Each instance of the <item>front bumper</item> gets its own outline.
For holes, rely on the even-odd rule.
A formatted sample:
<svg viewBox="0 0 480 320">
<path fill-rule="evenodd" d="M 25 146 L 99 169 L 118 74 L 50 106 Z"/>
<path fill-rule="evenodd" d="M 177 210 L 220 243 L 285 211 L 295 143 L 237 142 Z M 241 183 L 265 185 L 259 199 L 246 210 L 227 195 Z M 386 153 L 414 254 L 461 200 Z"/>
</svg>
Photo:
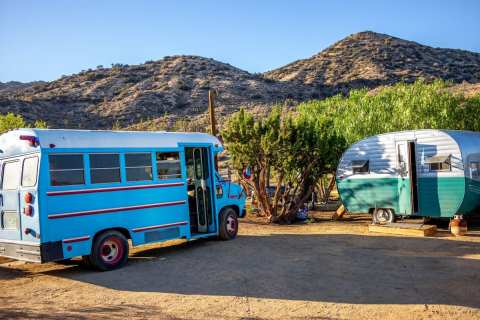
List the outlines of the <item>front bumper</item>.
<svg viewBox="0 0 480 320">
<path fill-rule="evenodd" d="M 8 240 L 0 240 L 0 256 L 2 256 L 18 260 L 42 263 L 52 261 L 63 260 L 63 250 L 61 241 L 44 243 L 40 244 L 38 243 Z"/>
</svg>

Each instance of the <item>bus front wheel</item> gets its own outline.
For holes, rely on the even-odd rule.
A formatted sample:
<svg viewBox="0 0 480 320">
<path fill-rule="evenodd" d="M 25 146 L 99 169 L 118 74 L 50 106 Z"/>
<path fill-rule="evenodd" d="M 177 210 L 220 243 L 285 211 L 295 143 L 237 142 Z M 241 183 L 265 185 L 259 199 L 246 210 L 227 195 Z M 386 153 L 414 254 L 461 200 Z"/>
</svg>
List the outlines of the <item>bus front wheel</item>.
<svg viewBox="0 0 480 320">
<path fill-rule="evenodd" d="M 98 270 L 105 271 L 113 270 L 122 267 L 127 262 L 129 250 L 128 241 L 122 233 L 114 230 L 109 230 L 100 234 L 96 237 L 92 247 L 92 251 L 88 258 L 91 265 Z"/>
<path fill-rule="evenodd" d="M 238 230 L 238 220 L 236 211 L 232 208 L 226 208 L 221 211 L 220 217 L 220 223 L 219 238 L 222 240 L 230 240 L 235 238 L 237 234 Z"/>
</svg>

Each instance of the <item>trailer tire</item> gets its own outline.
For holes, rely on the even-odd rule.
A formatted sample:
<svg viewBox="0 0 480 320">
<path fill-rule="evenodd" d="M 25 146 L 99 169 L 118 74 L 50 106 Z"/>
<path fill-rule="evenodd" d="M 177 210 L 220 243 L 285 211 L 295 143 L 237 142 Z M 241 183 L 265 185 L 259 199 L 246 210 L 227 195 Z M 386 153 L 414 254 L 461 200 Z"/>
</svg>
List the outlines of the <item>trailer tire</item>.
<svg viewBox="0 0 480 320">
<path fill-rule="evenodd" d="M 128 258 L 129 248 L 128 241 L 122 233 L 114 230 L 110 230 L 103 232 L 96 236 L 92 246 L 92 251 L 88 258 L 92 266 L 96 269 L 102 271 L 107 271 L 116 269 L 122 267 L 127 262 Z"/>
<path fill-rule="evenodd" d="M 230 240 L 235 238 L 238 232 L 238 219 L 236 211 L 232 208 L 228 207 L 221 210 L 220 216 L 220 222 L 219 239 L 224 240 Z"/>
<path fill-rule="evenodd" d="M 373 210 L 373 215 L 372 219 L 374 224 L 384 224 L 391 223 L 395 222 L 396 218 L 396 217 L 393 210 L 392 209 L 382 208 L 377 208 Z"/>
</svg>

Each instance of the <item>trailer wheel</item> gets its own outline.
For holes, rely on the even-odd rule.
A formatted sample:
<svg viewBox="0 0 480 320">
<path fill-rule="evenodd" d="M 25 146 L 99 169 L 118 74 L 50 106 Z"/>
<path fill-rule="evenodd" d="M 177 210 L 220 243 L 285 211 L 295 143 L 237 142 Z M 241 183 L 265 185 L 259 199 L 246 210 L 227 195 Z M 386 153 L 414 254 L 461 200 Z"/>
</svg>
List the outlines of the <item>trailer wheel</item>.
<svg viewBox="0 0 480 320">
<path fill-rule="evenodd" d="M 380 208 L 378 208 L 373 211 L 373 223 L 376 224 L 384 224 L 391 223 L 395 222 L 396 217 L 392 209 Z"/>
<path fill-rule="evenodd" d="M 224 208 L 220 214 L 220 223 L 219 238 L 222 240 L 230 240 L 235 238 L 238 232 L 238 220 L 237 215 L 235 210 L 231 208 Z"/>
<path fill-rule="evenodd" d="M 95 240 L 92 247 L 92 252 L 88 259 L 91 263 L 92 266 L 101 271 L 106 271 L 116 269 L 122 267 L 127 262 L 129 249 L 128 242 L 124 235 L 117 231 L 112 230 L 106 231 L 98 235 Z"/>
</svg>

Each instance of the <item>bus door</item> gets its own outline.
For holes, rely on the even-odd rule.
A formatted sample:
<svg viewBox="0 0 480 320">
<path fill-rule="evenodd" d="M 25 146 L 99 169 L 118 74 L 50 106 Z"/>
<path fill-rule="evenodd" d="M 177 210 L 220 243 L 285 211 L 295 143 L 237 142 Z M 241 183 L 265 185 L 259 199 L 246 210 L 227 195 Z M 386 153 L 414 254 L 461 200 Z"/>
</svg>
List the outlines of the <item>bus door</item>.
<svg viewBox="0 0 480 320">
<path fill-rule="evenodd" d="M 211 201 L 212 179 L 212 175 L 210 165 L 210 149 L 207 147 L 187 147 L 185 150 L 188 179 L 189 205 L 191 226 L 194 232 L 204 233 L 209 232 L 208 228 L 212 223 L 212 205 Z"/>
<path fill-rule="evenodd" d="M 6 160 L 1 163 L 2 173 L 2 177 L 0 193 L 0 238 L 12 240 L 20 240 L 21 236 L 20 203 L 20 198 L 19 189 L 21 170 L 21 161 L 18 159 L 14 159 L 10 160 Z"/>
</svg>

